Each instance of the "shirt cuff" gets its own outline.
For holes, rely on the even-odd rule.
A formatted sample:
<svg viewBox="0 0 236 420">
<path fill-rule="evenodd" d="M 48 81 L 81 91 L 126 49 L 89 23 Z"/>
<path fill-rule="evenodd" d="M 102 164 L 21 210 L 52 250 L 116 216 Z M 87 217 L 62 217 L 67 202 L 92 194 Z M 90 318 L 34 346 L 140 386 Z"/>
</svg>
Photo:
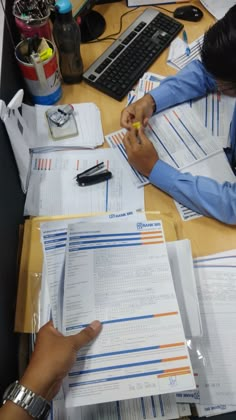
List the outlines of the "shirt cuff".
<svg viewBox="0 0 236 420">
<path fill-rule="evenodd" d="M 168 84 L 169 83 L 164 83 L 162 84 L 161 84 L 156 88 L 149 92 L 148 92 L 152 97 L 156 105 L 156 108 L 155 113 L 160 112 L 170 107 L 170 96 L 172 93 Z"/>
<path fill-rule="evenodd" d="M 158 160 L 154 166 L 149 176 L 149 181 L 154 185 L 160 189 L 168 193 L 173 189 L 174 183 L 177 178 L 179 174 L 179 171 L 161 160 Z"/>
</svg>

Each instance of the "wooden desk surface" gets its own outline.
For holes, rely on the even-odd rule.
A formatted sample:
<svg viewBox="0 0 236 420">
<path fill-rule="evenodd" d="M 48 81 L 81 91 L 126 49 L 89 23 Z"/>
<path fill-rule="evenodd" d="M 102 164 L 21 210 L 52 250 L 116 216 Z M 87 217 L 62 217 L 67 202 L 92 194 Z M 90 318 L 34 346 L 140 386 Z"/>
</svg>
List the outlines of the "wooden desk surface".
<svg viewBox="0 0 236 420">
<path fill-rule="evenodd" d="M 173 217 L 177 226 L 179 238 L 189 238 L 192 243 L 193 256 L 198 256 L 230 249 L 236 247 L 236 241 L 235 228 L 223 224 L 215 220 L 209 218 L 203 217 L 183 223 L 175 207 L 174 201 L 165 193 L 150 185 L 145 187 L 145 207 L 147 211 L 158 210 Z M 120 114 L 122 110 L 126 105 L 126 97 L 121 103 L 115 100 L 91 87 L 84 82 L 77 85 L 63 85 L 63 96 L 62 101 L 68 103 L 94 102 L 99 108 L 101 112 L 104 135 L 108 134 L 116 130 L 120 129 Z M 96 6 L 95 9 L 103 15 L 107 24 L 104 36 L 117 32 L 119 27 L 119 17 L 128 10 L 133 10 L 123 18 L 122 32 L 146 8 L 142 7 L 134 10 L 126 8 L 125 0 L 121 2 Z M 202 10 L 204 15 L 200 22 L 192 22 L 182 21 L 187 32 L 189 42 L 191 42 L 206 31 L 215 21 L 213 17 L 204 8 L 198 0 L 195 0 L 190 3 L 194 4 Z M 109 40 L 101 42 L 81 45 L 81 52 L 85 69 L 113 42 Z M 166 76 L 175 74 L 176 70 L 166 65 L 168 50 L 167 48 L 150 68 L 151 72 L 161 74 Z M 163 7 L 169 10 L 174 10 L 177 6 L 175 3 L 170 5 L 163 5 Z"/>
<path fill-rule="evenodd" d="M 145 186 L 145 206 L 147 211 L 161 211 L 161 219 L 166 219 L 171 226 L 173 225 L 179 239 L 184 238 L 190 238 L 194 257 L 236 248 L 236 241 L 235 228 L 223 224 L 209 218 L 202 217 L 192 221 L 182 222 L 175 206 L 173 199 L 153 186 Z M 37 322 L 34 315 L 39 312 L 33 303 L 38 304 L 34 297 L 40 287 L 40 283 L 42 267 L 42 253 L 38 227 L 36 218 L 31 224 L 26 222 L 24 246 L 22 252 L 16 315 L 15 330 L 23 332 L 35 331 L 35 327 L 32 323 Z M 74 85 L 63 85 L 63 94 L 62 103 L 73 103 L 94 102 L 99 108 L 101 112 L 104 135 L 120 129 L 120 114 L 126 103 L 126 99 L 119 102 L 103 94 L 85 83 Z M 107 27 L 104 37 L 119 30 L 119 16 L 131 9 L 126 8 L 124 0 L 122 2 L 97 6 L 96 9 L 102 13 L 106 20 Z M 185 28 L 188 34 L 189 42 L 191 42 L 203 33 L 215 21 L 196 0 L 191 2 L 201 8 L 205 12 L 202 20 L 196 23 L 184 22 Z M 110 45 L 112 41 L 105 41 L 81 46 L 81 51 L 85 69 Z M 150 71 L 165 75 L 175 74 L 175 70 L 166 65 L 167 49 L 150 68 Z M 133 11 L 124 17 L 123 30 L 145 9 L 143 7 Z M 177 4 L 163 6 L 173 11 Z M 168 230 L 165 225 L 166 240 L 174 239 L 168 236 Z M 28 242 L 31 246 L 26 246 Z"/>
</svg>

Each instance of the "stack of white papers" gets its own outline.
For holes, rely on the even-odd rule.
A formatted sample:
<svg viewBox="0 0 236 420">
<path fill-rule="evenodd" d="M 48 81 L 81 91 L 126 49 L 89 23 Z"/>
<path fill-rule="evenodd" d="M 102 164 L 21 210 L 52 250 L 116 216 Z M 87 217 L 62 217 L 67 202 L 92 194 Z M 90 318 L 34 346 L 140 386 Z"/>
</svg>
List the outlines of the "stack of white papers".
<svg viewBox="0 0 236 420">
<path fill-rule="evenodd" d="M 82 350 L 65 383 L 66 406 L 87 405 L 110 401 L 176 392 L 179 390 L 195 388 L 195 386 L 173 283 L 161 223 L 157 221 L 141 223 L 126 222 L 117 224 L 97 223 L 96 230 L 88 223 L 69 225 L 65 267 L 63 317 L 63 333 L 67 335 L 78 332 L 94 318 L 102 320 L 103 330 L 99 337 L 86 349 Z M 148 273 L 145 267 L 149 267 Z"/>
<path fill-rule="evenodd" d="M 175 295 L 168 262 L 169 256 L 172 272 L 176 274 L 175 282 L 188 280 L 189 284 L 186 296 L 182 297 L 181 316 L 187 309 L 189 319 L 195 318 L 191 327 L 187 326 L 190 335 L 201 335 L 201 330 L 196 291 L 194 293 L 194 281 L 189 283 L 193 270 L 192 266 L 186 266 L 185 275 L 181 274 L 181 260 L 191 261 L 191 251 L 188 240 L 168 244 L 167 251 L 160 221 L 145 222 L 143 216 L 130 212 L 80 220 L 80 223 L 75 223 L 75 219 L 70 221 L 48 222 L 41 224 L 42 239 L 47 279 L 54 323 L 58 327 L 63 321 L 63 332 L 67 334 L 79 330 L 85 324 L 96 318 L 103 320 L 103 332 L 96 342 L 80 353 L 80 357 L 68 377 L 66 388 L 66 405 L 75 407 L 65 409 L 63 397 L 54 402 L 55 409 L 64 413 L 64 418 L 90 420 L 93 416 L 97 419 L 110 419 L 111 412 L 114 419 L 131 420 L 134 416 L 138 419 L 173 419 L 190 413 L 189 405 L 178 407 L 174 394 L 157 396 L 158 393 L 174 392 L 182 386 L 186 389 L 186 381 L 191 383 L 190 388 L 195 388 L 191 370 L 186 364 L 189 360 L 187 354 L 181 354 L 187 349 L 184 345 L 183 330 L 177 326 L 178 318 Z M 143 283 L 142 266 L 146 265 L 148 259 L 150 263 L 155 258 L 159 268 L 151 270 Z M 86 299 L 86 311 L 79 311 L 76 301 L 83 306 L 87 289 L 95 292 L 94 299 Z M 158 323 L 158 337 L 149 334 L 150 323 Z M 77 265 L 77 278 L 75 283 L 72 275 L 74 262 Z M 159 343 L 162 339 L 169 345 L 158 348 L 156 341 L 157 337 Z M 108 353 L 104 359 L 95 357 L 98 352 Z M 167 359 L 163 368 L 161 360 L 154 366 L 160 356 Z M 64 295 L 64 310 L 63 319 L 58 315 L 63 306 L 63 293 Z M 121 400 L 145 395 L 149 397 L 124 401 Z M 99 404 L 81 408 L 76 406 L 98 402 Z M 64 236 L 58 248 L 54 239 Z M 186 297 L 190 298 L 189 307 L 183 308 L 186 303 Z M 91 389 L 96 386 L 96 395 L 90 395 Z M 114 403 L 100 404 L 101 402 L 115 399 Z M 154 374 L 155 382 L 151 371 L 158 368 L 159 373 Z M 83 265 L 80 266 L 80 252 L 83 256 Z M 158 312 L 155 317 L 150 316 L 158 307 Z M 90 233 L 93 237 L 96 225 L 96 234 L 93 240 L 89 238 Z M 179 297 L 182 293 L 181 287 L 178 283 Z M 73 289 L 73 294 L 69 293 L 68 284 Z M 156 350 L 151 351 L 153 339 Z M 168 322 L 168 333 L 163 325 Z M 145 387 L 141 386 L 145 374 Z M 146 322 L 145 333 L 141 326 Z M 81 372 L 80 362 L 86 371 Z M 141 244 L 145 246 L 145 255 L 142 250 Z M 140 387 L 132 386 L 139 381 Z M 83 278 L 83 289 L 79 286 Z M 94 265 L 89 264 L 92 256 Z M 64 266 L 66 262 L 66 272 L 64 277 Z M 162 369 L 172 369 L 166 373 Z M 138 257 L 141 251 L 143 258 Z M 112 343 L 109 337 L 113 334 Z M 108 380 L 104 382 L 104 374 Z M 144 362 L 145 369 L 141 370 Z M 125 280 L 125 287 L 121 280 Z M 115 385 L 116 392 L 112 391 Z M 114 339 L 119 336 L 119 341 Z M 151 290 L 151 301 L 149 294 Z"/>
<path fill-rule="evenodd" d="M 144 192 L 133 188 L 132 180 L 130 181 L 128 175 L 113 153 L 110 149 L 98 149 L 87 151 L 76 151 L 39 153 L 33 154 L 32 159 L 30 176 L 24 211 L 24 215 L 45 216 L 85 213 L 92 213 L 108 211 L 124 211 L 131 208 L 140 209 L 144 209 Z M 99 163 L 103 161 L 105 165 L 112 173 L 112 178 L 103 182 L 85 187 L 79 186 L 76 180 L 77 175 Z"/>
<path fill-rule="evenodd" d="M 79 104 L 74 104 L 74 113 L 78 128 L 78 136 L 65 139 L 54 140 L 51 135 L 46 118 L 45 113 L 49 107 L 37 105 L 31 107 L 22 103 L 24 92 L 20 89 L 6 107 L 5 101 L 0 101 L 0 116 L 6 127 L 16 161 L 21 182 L 22 190 L 26 193 L 28 186 L 31 157 L 31 151 L 38 152 L 86 148 L 84 149 L 95 148 L 103 144 L 104 140 L 101 121 L 100 112 L 96 105 L 91 103 Z M 22 108 L 22 115 L 20 111 Z"/>
<path fill-rule="evenodd" d="M 28 146 L 33 152 L 37 152 L 63 150 L 70 148 L 75 149 L 79 149 L 83 148 L 88 149 L 92 149 L 102 145 L 104 141 L 100 112 L 97 106 L 92 103 L 85 103 L 81 104 L 73 104 L 74 112 L 74 116 L 77 124 L 78 132 L 77 136 L 64 139 L 54 140 L 50 133 L 45 113 L 51 107 L 41 105 L 37 105 L 31 107 L 22 103 L 22 115 L 28 126 L 31 134 Z"/>
<path fill-rule="evenodd" d="M 234 354 L 235 354 L 236 320 L 235 312 L 236 302 L 236 274 L 235 270 L 236 264 L 236 250 L 229 251 L 196 259 L 194 262 L 194 269 L 196 278 L 200 308 L 203 325 L 203 338 L 195 340 L 195 358 L 192 358 L 194 365 L 198 368 L 199 378 L 200 406 L 197 411 L 202 415 L 213 415 L 236 410 L 236 366 Z"/>
</svg>

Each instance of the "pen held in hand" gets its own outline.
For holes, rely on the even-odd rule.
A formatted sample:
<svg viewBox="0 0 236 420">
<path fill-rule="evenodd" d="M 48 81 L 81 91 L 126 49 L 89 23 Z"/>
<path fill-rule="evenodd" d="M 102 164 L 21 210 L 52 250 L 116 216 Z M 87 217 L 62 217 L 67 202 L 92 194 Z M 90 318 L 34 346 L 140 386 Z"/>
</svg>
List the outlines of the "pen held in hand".
<svg viewBox="0 0 236 420">
<path fill-rule="evenodd" d="M 188 39 L 187 34 L 185 30 L 183 30 L 183 40 L 186 46 L 185 48 L 185 52 L 186 56 L 189 56 L 191 52 L 190 48 L 188 44 Z"/>
</svg>

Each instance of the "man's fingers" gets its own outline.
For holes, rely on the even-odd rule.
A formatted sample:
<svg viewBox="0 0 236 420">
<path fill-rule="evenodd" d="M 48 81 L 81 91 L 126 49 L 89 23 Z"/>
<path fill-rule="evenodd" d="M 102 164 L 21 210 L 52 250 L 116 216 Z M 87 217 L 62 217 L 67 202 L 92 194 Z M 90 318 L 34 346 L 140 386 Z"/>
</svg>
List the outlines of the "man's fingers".
<svg viewBox="0 0 236 420">
<path fill-rule="evenodd" d="M 132 108 L 130 109 L 126 109 L 122 112 L 121 116 L 120 125 L 127 129 L 130 129 L 131 124 L 135 117 L 133 111 L 132 113 Z"/>
<path fill-rule="evenodd" d="M 123 139 L 123 144 L 126 150 L 130 148 L 129 133 L 127 133 Z"/>
<path fill-rule="evenodd" d="M 73 336 L 72 336 L 75 343 L 75 346 L 77 351 L 82 347 L 86 345 L 92 340 L 97 337 L 100 332 L 102 328 L 102 324 L 99 321 L 95 320 L 88 326 L 79 333 Z"/>
<path fill-rule="evenodd" d="M 144 127 L 141 126 L 138 131 L 138 135 L 141 141 L 141 142 L 143 145 L 152 144 L 152 143 L 148 137 L 146 135 L 144 131 Z"/>
<path fill-rule="evenodd" d="M 137 133 L 137 128 L 136 130 L 133 126 L 126 134 L 123 140 L 123 141 L 125 148 L 129 148 L 134 146 L 138 144 Z"/>
</svg>

